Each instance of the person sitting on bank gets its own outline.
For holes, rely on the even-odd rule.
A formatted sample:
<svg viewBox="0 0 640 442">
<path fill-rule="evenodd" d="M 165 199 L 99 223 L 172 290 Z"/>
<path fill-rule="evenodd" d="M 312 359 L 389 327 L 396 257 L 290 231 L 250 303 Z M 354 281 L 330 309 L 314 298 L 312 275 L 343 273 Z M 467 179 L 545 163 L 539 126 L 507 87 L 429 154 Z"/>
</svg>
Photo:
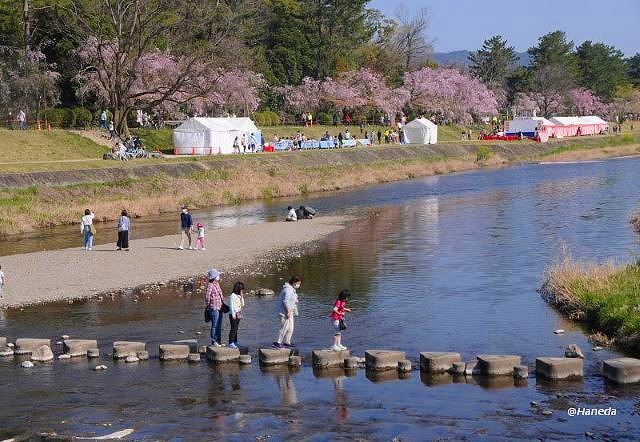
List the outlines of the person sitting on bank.
<svg viewBox="0 0 640 442">
<path fill-rule="evenodd" d="M 286 215 L 285 221 L 289 222 L 292 221 L 297 221 L 298 219 L 296 211 L 296 210 L 292 208 L 294 207 L 288 206 L 287 211 L 288 209 L 287 217 Z"/>
</svg>

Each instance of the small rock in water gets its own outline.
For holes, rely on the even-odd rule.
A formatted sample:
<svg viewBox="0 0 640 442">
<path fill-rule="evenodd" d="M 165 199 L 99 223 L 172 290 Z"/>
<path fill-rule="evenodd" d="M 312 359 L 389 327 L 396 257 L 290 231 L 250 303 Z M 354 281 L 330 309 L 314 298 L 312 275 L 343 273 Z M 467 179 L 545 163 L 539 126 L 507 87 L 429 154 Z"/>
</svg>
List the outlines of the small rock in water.
<svg viewBox="0 0 640 442">
<path fill-rule="evenodd" d="M 600 346 L 595 346 L 591 349 L 594 351 L 602 351 L 604 348 Z"/>
<path fill-rule="evenodd" d="M 67 359 L 71 359 L 71 355 L 69 354 L 62 354 L 58 356 L 58 359 L 62 360 Z"/>
<path fill-rule="evenodd" d="M 136 354 L 137 357 L 140 361 L 149 359 L 149 352 L 145 350 L 143 351 L 138 351 Z"/>
<path fill-rule="evenodd" d="M 542 415 L 549 416 L 553 414 L 553 411 L 551 410 L 543 410 L 542 413 Z"/>
<path fill-rule="evenodd" d="M 565 357 L 568 358 L 579 358 L 584 359 L 584 355 L 580 347 L 576 344 L 570 344 L 565 350 Z"/>
<path fill-rule="evenodd" d="M 14 353 L 13 349 L 7 346 L 6 348 L 0 350 L 0 357 L 4 357 L 13 356 L 14 354 Z"/>
<path fill-rule="evenodd" d="M 34 367 L 34 366 L 33 362 L 29 361 L 24 361 L 19 365 L 23 368 L 30 368 Z"/>
<path fill-rule="evenodd" d="M 188 361 L 191 362 L 200 362 L 201 358 L 199 353 L 190 353 L 188 356 Z"/>
<path fill-rule="evenodd" d="M 202 332 L 201 331 L 197 331 L 196 334 L 197 335 L 202 335 Z"/>
<path fill-rule="evenodd" d="M 563 329 L 558 329 L 554 331 L 554 334 L 561 334 L 565 333 L 565 330 Z"/>
<path fill-rule="evenodd" d="M 98 365 L 93 368 L 94 371 L 100 371 L 108 369 L 106 365 Z"/>
<path fill-rule="evenodd" d="M 594 438 L 595 436 L 596 435 L 592 432 L 589 431 L 585 432 L 585 436 L 589 438 Z"/>
<path fill-rule="evenodd" d="M 185 332 L 181 330 L 177 332 L 179 333 L 177 334 L 184 334 Z"/>
<path fill-rule="evenodd" d="M 14 348 L 15 345 L 12 343 L 8 343 L 5 345 L 9 348 Z"/>
<path fill-rule="evenodd" d="M 140 361 L 141 360 L 137 357 L 138 356 L 130 355 L 126 357 L 125 362 L 128 363 L 136 363 Z"/>
<path fill-rule="evenodd" d="M 530 404 L 532 406 L 537 407 L 539 405 L 537 401 L 531 401 Z"/>
</svg>

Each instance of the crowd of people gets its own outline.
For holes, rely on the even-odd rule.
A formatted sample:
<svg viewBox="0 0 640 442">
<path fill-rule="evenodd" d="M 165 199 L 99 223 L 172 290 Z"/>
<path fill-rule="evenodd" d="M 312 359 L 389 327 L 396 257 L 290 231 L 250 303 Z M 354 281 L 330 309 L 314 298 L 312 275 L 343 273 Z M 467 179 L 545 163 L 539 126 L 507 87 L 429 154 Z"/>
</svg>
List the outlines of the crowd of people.
<svg viewBox="0 0 640 442">
<path fill-rule="evenodd" d="M 223 346 L 222 335 L 222 323 L 224 314 L 228 313 L 230 327 L 227 345 L 231 348 L 238 348 L 238 332 L 245 302 L 245 284 L 236 281 L 226 303 L 220 283 L 222 273 L 216 269 L 210 269 L 207 274 L 207 283 L 205 291 L 205 320 L 211 323 L 211 345 L 218 347 Z M 274 348 L 283 349 L 296 347 L 292 341 L 295 319 L 298 315 L 298 290 L 302 283 L 302 279 L 294 275 L 280 290 L 277 307 L 280 326 L 277 338 L 273 343 Z M 181 241 L 178 249 L 183 251 L 186 245 L 188 250 L 205 250 L 205 225 L 201 222 L 195 223 L 196 240 L 194 249 L 193 243 L 194 221 L 188 207 L 184 206 L 180 214 Z M 341 332 L 346 329 L 345 314 L 351 311 L 346 305 L 350 292 L 343 289 L 338 295 L 332 310 L 328 314 L 334 334 L 332 350 L 344 350 L 341 340 Z M 117 237 L 116 250 L 129 251 L 129 233 L 131 226 L 131 220 L 127 211 L 123 209 L 117 220 Z M 83 236 L 83 246 L 86 251 L 91 251 L 96 230 L 94 224 L 95 214 L 87 208 L 80 220 L 80 230 Z M 313 218 L 316 213 L 315 209 L 307 206 L 301 206 L 297 209 L 289 206 L 285 221 L 294 221 Z M 0 297 L 5 279 L 0 266 Z"/>
</svg>

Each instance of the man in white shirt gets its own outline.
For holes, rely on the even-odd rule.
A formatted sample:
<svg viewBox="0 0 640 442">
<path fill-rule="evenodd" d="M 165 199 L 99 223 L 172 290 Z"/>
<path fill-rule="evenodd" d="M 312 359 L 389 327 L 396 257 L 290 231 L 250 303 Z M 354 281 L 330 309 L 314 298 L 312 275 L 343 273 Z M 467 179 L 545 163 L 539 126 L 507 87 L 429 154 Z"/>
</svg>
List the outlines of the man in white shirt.
<svg viewBox="0 0 640 442">
<path fill-rule="evenodd" d="M 3 291 L 6 280 L 5 275 L 1 269 L 3 268 L 0 265 L 0 299 L 3 299 Z"/>
<path fill-rule="evenodd" d="M 26 128 L 25 121 L 26 123 L 26 115 L 24 111 L 22 110 L 20 110 L 17 117 L 18 121 L 19 129 L 21 130 L 25 130 Z"/>
</svg>

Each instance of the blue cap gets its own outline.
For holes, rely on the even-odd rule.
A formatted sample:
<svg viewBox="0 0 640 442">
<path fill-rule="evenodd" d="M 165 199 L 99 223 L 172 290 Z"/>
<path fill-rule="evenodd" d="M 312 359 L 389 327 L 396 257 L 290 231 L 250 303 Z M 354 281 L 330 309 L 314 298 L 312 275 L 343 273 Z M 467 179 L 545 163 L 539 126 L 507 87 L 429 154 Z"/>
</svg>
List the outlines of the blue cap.
<svg viewBox="0 0 640 442">
<path fill-rule="evenodd" d="M 214 269 L 212 269 L 208 271 L 207 275 L 209 280 L 213 280 L 219 277 L 221 274 L 218 270 Z"/>
</svg>

